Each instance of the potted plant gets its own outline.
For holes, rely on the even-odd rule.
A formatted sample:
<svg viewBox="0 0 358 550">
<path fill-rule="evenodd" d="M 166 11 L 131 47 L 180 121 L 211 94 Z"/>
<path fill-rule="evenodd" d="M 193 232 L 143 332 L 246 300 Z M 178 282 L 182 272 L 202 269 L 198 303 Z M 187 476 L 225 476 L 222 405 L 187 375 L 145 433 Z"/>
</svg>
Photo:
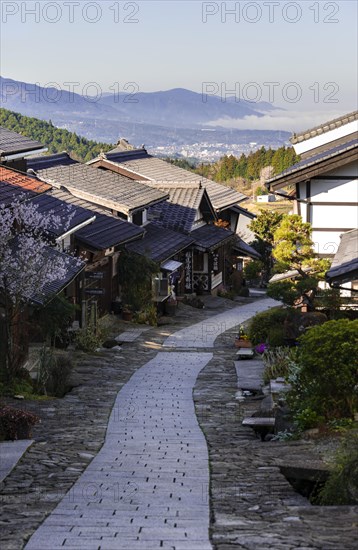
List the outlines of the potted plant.
<svg viewBox="0 0 358 550">
<path fill-rule="evenodd" d="M 235 338 L 235 347 L 240 348 L 251 348 L 252 344 L 242 325 L 240 325 L 239 332 L 237 336 Z"/>
<path fill-rule="evenodd" d="M 177 304 L 177 300 L 172 296 L 170 296 L 166 302 L 165 305 L 165 312 L 170 316 L 175 316 L 176 312 Z"/>
<path fill-rule="evenodd" d="M 131 322 L 133 317 L 133 313 L 130 306 L 131 305 L 125 304 L 122 310 L 122 319 L 125 321 Z"/>
<path fill-rule="evenodd" d="M 7 440 L 30 439 L 32 435 L 32 428 L 36 423 L 40 422 L 40 418 L 36 415 L 28 411 L 17 409 L 9 406 L 5 406 L 0 409 L 0 433 L 3 439 Z"/>
</svg>

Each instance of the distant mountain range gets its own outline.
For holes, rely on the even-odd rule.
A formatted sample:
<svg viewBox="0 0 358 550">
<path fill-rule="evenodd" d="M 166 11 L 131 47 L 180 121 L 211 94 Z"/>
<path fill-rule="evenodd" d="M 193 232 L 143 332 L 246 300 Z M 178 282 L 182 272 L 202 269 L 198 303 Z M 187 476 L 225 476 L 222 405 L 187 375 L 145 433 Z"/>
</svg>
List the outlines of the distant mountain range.
<svg viewBox="0 0 358 550">
<path fill-rule="evenodd" d="M 0 77 L 0 97 L 2 107 L 25 115 L 51 121 L 58 126 L 65 127 L 91 139 L 108 142 L 115 142 L 120 137 L 138 140 L 135 144 L 147 143 L 152 146 L 169 145 L 175 135 L 181 143 L 204 141 L 202 129 L 219 119 L 240 119 L 248 115 L 260 117 L 275 109 L 270 103 L 252 103 L 230 97 L 223 102 L 219 96 L 207 95 L 205 99 L 202 94 L 180 88 L 164 91 L 145 93 L 141 92 L 135 93 L 134 88 L 128 89 L 128 93 L 104 93 L 96 98 L 89 98 L 73 92 L 49 87 L 45 88 L 37 85 Z M 266 138 L 271 137 L 275 144 L 287 142 L 288 132 L 267 131 L 263 132 L 256 130 L 250 140 L 270 145 Z M 239 135 L 246 130 L 230 130 L 215 126 L 219 133 Z M 210 132 L 205 132 L 205 141 L 211 141 Z"/>
<path fill-rule="evenodd" d="M 125 122 L 130 122 L 190 128 L 207 124 L 218 119 L 227 118 L 239 119 L 248 115 L 261 116 L 274 108 L 271 104 L 264 102 L 254 104 L 243 100 L 236 101 L 232 96 L 223 101 L 220 97 L 212 95 L 205 95 L 181 88 L 164 91 L 146 93 L 140 92 L 136 93 L 133 86 L 125 93 L 105 93 L 95 97 L 89 98 L 67 90 L 61 90 L 51 87 L 44 88 L 37 85 L 0 77 L 0 85 L 2 106 L 13 111 L 19 111 L 30 116 L 48 116 L 69 114 L 86 117 L 114 117 Z"/>
</svg>

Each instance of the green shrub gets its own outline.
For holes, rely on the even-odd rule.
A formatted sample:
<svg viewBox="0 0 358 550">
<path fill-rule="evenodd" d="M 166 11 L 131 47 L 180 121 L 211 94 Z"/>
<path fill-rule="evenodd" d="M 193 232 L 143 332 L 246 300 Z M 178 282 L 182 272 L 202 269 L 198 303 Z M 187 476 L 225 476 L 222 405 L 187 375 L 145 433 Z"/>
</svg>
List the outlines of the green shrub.
<svg viewBox="0 0 358 550">
<path fill-rule="evenodd" d="M 160 271 L 159 265 L 146 257 L 124 250 L 121 254 L 121 260 L 118 265 L 119 272 L 118 272 L 121 288 L 122 301 L 130 306 L 132 311 L 140 311 L 145 309 L 152 301 L 152 277 Z"/>
<path fill-rule="evenodd" d="M 294 281 L 292 280 L 286 280 L 268 284 L 267 295 L 272 298 L 281 301 L 285 304 L 291 306 L 294 304 L 295 300 L 299 299 L 302 295 L 311 291 L 317 291 L 319 280 L 317 277 L 305 277 Z"/>
<path fill-rule="evenodd" d="M 283 281 L 275 283 L 269 283 L 267 289 L 267 295 L 272 298 L 276 300 L 282 301 L 284 303 L 288 305 L 292 305 L 299 296 L 300 295 L 294 285 L 289 281 Z"/>
<path fill-rule="evenodd" d="M 33 394 L 34 388 L 32 380 L 27 378 L 26 379 L 20 378 L 14 378 L 10 384 L 3 382 L 0 383 L 0 396 L 7 396 L 22 395 L 27 398 Z"/>
<path fill-rule="evenodd" d="M 299 338 L 300 346 L 298 354 L 298 368 L 294 369 L 290 375 L 290 381 L 292 388 L 288 395 L 288 400 L 297 419 L 306 410 L 313 411 L 317 417 L 322 417 L 325 422 L 338 418 L 352 418 L 358 407 L 358 364 L 356 351 L 358 347 L 358 320 L 352 321 L 342 319 L 335 321 L 328 321 L 322 325 L 309 328 L 305 334 Z"/>
<path fill-rule="evenodd" d="M 76 335 L 75 340 L 75 344 L 77 348 L 83 351 L 88 352 L 94 352 L 97 348 L 101 346 L 107 335 L 107 331 L 98 322 L 97 327 L 91 323 L 87 325 L 87 327 L 79 330 Z"/>
<path fill-rule="evenodd" d="M 135 314 L 133 320 L 135 323 L 142 324 L 146 324 L 152 326 L 157 326 L 158 317 L 157 316 L 157 311 L 156 307 L 153 303 L 145 309 Z"/>
<path fill-rule="evenodd" d="M 301 408 L 294 416 L 294 421 L 295 427 L 298 433 L 300 433 L 303 431 L 311 429 L 323 424 L 325 420 L 323 416 L 318 414 L 316 411 L 309 407 L 305 408 Z"/>
<path fill-rule="evenodd" d="M 34 325 L 38 330 L 41 336 L 40 340 L 48 341 L 52 345 L 67 344 L 68 336 L 68 329 L 75 314 L 79 307 L 70 303 L 62 294 L 56 296 L 44 307 L 35 311 L 32 317 L 32 321 Z"/>
<path fill-rule="evenodd" d="M 259 260 L 252 260 L 246 264 L 243 271 L 245 279 L 252 280 L 258 279 L 264 267 L 263 261 Z"/>
<path fill-rule="evenodd" d="M 250 295 L 249 288 L 245 287 L 242 287 L 238 293 L 238 296 L 243 297 L 249 297 Z"/>
<path fill-rule="evenodd" d="M 264 312 L 259 313 L 252 318 L 249 327 L 249 338 L 254 345 L 265 342 L 268 342 L 269 333 L 275 328 L 281 330 L 283 335 L 285 320 L 288 314 L 288 310 L 277 307 Z"/>
<path fill-rule="evenodd" d="M 49 377 L 46 386 L 47 392 L 51 395 L 58 397 L 63 397 L 69 389 L 69 378 L 73 368 L 73 363 L 71 358 L 69 354 L 65 354 L 61 355 L 58 355 L 55 359 L 49 373 Z"/>
<path fill-rule="evenodd" d="M 219 290 L 217 295 L 220 297 L 231 300 L 234 300 L 237 295 L 237 293 L 233 290 Z"/>
<path fill-rule="evenodd" d="M 263 374 L 264 383 L 267 384 L 271 379 L 275 379 L 279 377 L 288 378 L 290 370 L 297 357 L 297 348 L 279 347 L 276 348 L 267 350 L 263 353 L 262 357 L 265 368 Z"/>
<path fill-rule="evenodd" d="M 349 432 L 345 438 L 340 448 L 337 453 L 333 463 L 333 470 L 324 486 L 318 496 L 318 500 L 317 504 L 326 505 L 354 505 L 358 504 L 358 432 Z"/>
<path fill-rule="evenodd" d="M 329 312 L 330 319 L 334 319 L 339 317 L 339 313 L 343 302 L 339 289 L 331 288 L 330 289 L 320 290 L 319 296 L 315 300 L 316 307 L 321 307 Z"/>
<path fill-rule="evenodd" d="M 280 326 L 274 326 L 269 329 L 267 339 L 268 344 L 272 348 L 284 346 L 285 342 L 285 338 L 284 327 Z"/>
</svg>

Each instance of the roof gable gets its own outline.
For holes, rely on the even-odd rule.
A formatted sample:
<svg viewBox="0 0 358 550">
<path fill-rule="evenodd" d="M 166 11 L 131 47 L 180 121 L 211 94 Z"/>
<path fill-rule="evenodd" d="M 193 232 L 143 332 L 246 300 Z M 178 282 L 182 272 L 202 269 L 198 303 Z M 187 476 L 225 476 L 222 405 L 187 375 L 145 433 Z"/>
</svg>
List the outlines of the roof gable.
<svg viewBox="0 0 358 550">
<path fill-rule="evenodd" d="M 281 173 L 267 181 L 266 185 L 275 190 L 290 184 L 297 183 L 306 179 L 310 179 L 320 174 L 326 173 L 330 171 L 339 164 L 342 165 L 356 161 L 357 155 L 358 140 L 356 138 L 344 144 L 334 145 L 330 148 L 310 157 L 304 159 L 285 170 Z"/>
<path fill-rule="evenodd" d="M 32 157 L 28 158 L 26 164 L 28 169 L 36 171 L 50 168 L 56 166 L 64 165 L 78 164 L 78 162 L 71 158 L 67 152 L 57 153 L 59 154 L 48 155 L 44 155 L 36 157 Z"/>
<path fill-rule="evenodd" d="M 217 219 L 206 190 L 199 184 L 194 184 L 186 185 L 174 183 L 154 183 L 149 184 L 169 194 L 169 199 L 165 202 L 152 208 L 149 212 L 149 215 L 156 219 L 156 223 L 163 227 L 187 233 L 191 232 L 195 224 L 196 219 L 202 215 L 206 221 L 211 221 Z"/>
<path fill-rule="evenodd" d="M 247 199 L 247 197 L 231 188 L 218 183 L 167 162 L 159 158 L 151 156 L 145 149 L 138 149 L 130 151 L 118 151 L 114 150 L 98 158 L 97 162 L 101 159 L 107 159 L 125 169 L 127 173 L 132 173 L 132 177 L 137 180 L 148 179 L 158 183 L 172 182 L 186 184 L 201 183 L 206 189 L 215 210 L 222 210 Z M 95 158 L 92 162 L 96 162 Z"/>
<path fill-rule="evenodd" d="M 297 154 L 303 157 L 315 154 L 316 150 L 320 151 L 329 148 L 335 144 L 337 144 L 351 140 L 358 131 L 358 111 L 353 112 L 325 123 L 321 125 L 306 131 L 298 135 L 294 134 L 291 141 Z"/>
<path fill-rule="evenodd" d="M 235 235 L 232 231 L 219 227 L 215 225 L 205 225 L 191 232 L 191 237 L 195 238 L 195 244 L 200 248 L 204 250 L 214 250 L 220 246 L 234 239 Z"/>
<path fill-rule="evenodd" d="M 173 257 L 173 256 L 189 246 L 194 242 L 193 238 L 168 229 L 165 231 L 159 226 L 153 223 L 150 223 L 145 227 L 146 233 L 143 239 L 139 240 L 127 245 L 128 250 L 147 257 L 156 262 L 162 262 Z"/>
<path fill-rule="evenodd" d="M 49 182 L 56 187 L 62 187 L 68 190 L 74 195 L 99 205 L 122 212 L 126 215 L 133 211 L 145 208 L 155 203 L 166 199 L 167 195 L 159 190 L 151 188 L 124 176 L 110 172 L 97 169 L 87 165 L 78 163 L 67 166 L 56 166 L 42 170 L 38 170 L 38 175 L 45 181 Z"/>
<path fill-rule="evenodd" d="M 322 124 L 312 128 L 304 131 L 298 134 L 294 134 L 290 140 L 292 144 L 296 144 L 331 131 L 346 125 L 357 120 L 358 120 L 358 111 L 354 111 L 350 113 L 326 122 Z"/>
<path fill-rule="evenodd" d="M 63 190 L 57 189 L 52 189 L 51 195 L 71 205 L 77 209 L 81 208 L 85 209 L 97 218 L 89 225 L 75 232 L 75 238 L 86 246 L 94 250 L 105 250 L 111 247 L 122 245 L 134 239 L 141 238 L 144 234 L 144 229 L 116 217 L 107 212 L 100 207 L 78 198 Z"/>
</svg>

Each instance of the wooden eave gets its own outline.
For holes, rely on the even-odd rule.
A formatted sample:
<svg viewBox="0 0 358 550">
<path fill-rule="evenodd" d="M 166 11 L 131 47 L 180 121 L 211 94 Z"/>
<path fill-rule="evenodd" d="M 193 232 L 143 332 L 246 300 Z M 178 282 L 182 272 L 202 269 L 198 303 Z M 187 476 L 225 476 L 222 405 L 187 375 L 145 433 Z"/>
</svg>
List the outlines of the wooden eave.
<svg viewBox="0 0 358 550">
<path fill-rule="evenodd" d="M 270 190 L 274 191 L 282 188 L 288 185 L 296 184 L 313 178 L 323 173 L 329 172 L 333 170 L 356 160 L 357 160 L 357 148 L 354 148 L 332 157 L 303 168 L 290 174 L 283 175 L 278 181 L 266 184 Z"/>
</svg>

